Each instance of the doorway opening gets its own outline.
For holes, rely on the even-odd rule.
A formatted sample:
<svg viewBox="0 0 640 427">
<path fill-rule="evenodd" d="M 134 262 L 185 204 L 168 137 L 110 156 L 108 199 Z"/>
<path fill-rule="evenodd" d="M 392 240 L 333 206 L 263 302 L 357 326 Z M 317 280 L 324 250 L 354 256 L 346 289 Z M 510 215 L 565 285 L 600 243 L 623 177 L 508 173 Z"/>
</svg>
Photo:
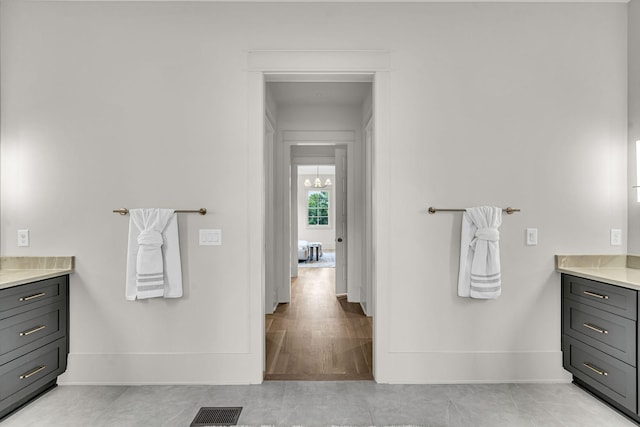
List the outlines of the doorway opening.
<svg viewBox="0 0 640 427">
<path fill-rule="evenodd" d="M 265 280 L 265 342 L 264 379 L 293 380 L 334 380 L 373 379 L 372 302 L 372 188 L 370 180 L 372 167 L 372 136 L 373 98 L 371 81 L 289 81 L 277 80 L 265 84 Z"/>
<path fill-rule="evenodd" d="M 335 274 L 336 262 L 337 231 L 336 204 L 337 184 L 335 170 L 335 164 L 329 165 L 297 165 L 298 189 L 295 205 L 297 206 L 297 246 L 298 268 L 332 268 Z M 345 203 L 341 199 L 340 203 Z"/>
</svg>

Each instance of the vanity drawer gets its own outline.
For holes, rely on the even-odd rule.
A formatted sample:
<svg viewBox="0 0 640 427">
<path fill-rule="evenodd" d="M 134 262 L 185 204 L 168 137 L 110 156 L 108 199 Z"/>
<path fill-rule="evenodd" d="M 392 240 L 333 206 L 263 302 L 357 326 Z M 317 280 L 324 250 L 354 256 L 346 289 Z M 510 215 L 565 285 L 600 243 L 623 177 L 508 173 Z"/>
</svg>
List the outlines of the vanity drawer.
<svg viewBox="0 0 640 427">
<path fill-rule="evenodd" d="M 0 319 L 7 317 L 44 305 L 54 302 L 61 297 L 66 298 L 66 287 L 68 276 L 62 276 L 0 290 Z"/>
<path fill-rule="evenodd" d="M 564 333 L 571 336 L 632 366 L 636 366 L 637 338 L 637 330 L 635 321 L 574 301 L 566 300 L 563 306 L 562 320 Z"/>
<path fill-rule="evenodd" d="M 563 366 L 576 377 L 599 392 L 617 402 L 634 413 L 637 411 L 636 391 L 637 379 L 635 368 L 623 362 L 566 335 L 563 341 Z"/>
<path fill-rule="evenodd" d="M 571 299 L 599 309 L 625 317 L 632 320 L 637 320 L 637 291 L 596 281 L 563 274 L 562 279 L 563 297 Z"/>
<path fill-rule="evenodd" d="M 67 320 L 65 302 L 58 302 L 13 316 L 0 321 L 0 365 L 47 343 L 66 336 Z"/>
<path fill-rule="evenodd" d="M 0 405 L 5 399 L 18 397 L 21 393 L 27 393 L 31 387 L 38 387 L 54 379 L 64 371 L 66 367 L 66 343 L 64 338 L 56 341 L 24 355 L 19 358 L 0 366 Z"/>
</svg>

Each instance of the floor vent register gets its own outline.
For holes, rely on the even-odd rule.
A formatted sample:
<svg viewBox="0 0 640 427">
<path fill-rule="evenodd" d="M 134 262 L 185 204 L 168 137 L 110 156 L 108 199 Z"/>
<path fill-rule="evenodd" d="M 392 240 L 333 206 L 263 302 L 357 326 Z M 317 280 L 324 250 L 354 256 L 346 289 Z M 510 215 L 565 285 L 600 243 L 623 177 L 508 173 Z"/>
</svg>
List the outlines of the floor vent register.
<svg viewBox="0 0 640 427">
<path fill-rule="evenodd" d="M 197 414 L 190 426 L 191 427 L 220 426 L 229 426 L 236 425 L 243 407 L 202 407 Z"/>
</svg>

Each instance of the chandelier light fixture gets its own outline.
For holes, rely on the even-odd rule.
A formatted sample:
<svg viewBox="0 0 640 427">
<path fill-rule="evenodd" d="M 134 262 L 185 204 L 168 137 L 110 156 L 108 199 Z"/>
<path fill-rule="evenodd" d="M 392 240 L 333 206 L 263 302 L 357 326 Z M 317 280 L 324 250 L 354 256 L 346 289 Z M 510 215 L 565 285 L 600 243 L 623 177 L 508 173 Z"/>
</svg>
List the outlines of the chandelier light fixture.
<svg viewBox="0 0 640 427">
<path fill-rule="evenodd" d="M 304 184 L 305 187 L 320 188 L 324 188 L 332 185 L 331 179 L 327 178 L 323 184 L 319 176 L 319 166 L 317 166 L 317 170 L 316 177 L 312 185 L 311 181 L 309 179 L 305 179 Z"/>
</svg>

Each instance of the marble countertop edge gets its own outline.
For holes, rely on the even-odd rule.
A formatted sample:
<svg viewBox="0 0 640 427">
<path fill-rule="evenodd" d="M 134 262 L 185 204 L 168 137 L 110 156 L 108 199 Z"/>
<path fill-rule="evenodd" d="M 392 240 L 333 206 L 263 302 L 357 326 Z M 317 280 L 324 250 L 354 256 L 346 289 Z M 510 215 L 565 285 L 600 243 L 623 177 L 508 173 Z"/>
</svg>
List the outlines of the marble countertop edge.
<svg viewBox="0 0 640 427">
<path fill-rule="evenodd" d="M 0 271 L 5 270 L 73 270 L 75 267 L 75 256 L 15 256 L 2 256 L 0 259 Z"/>
<path fill-rule="evenodd" d="M 73 273 L 75 268 L 75 256 L 59 256 L 57 257 L 0 257 L 0 289 L 5 289 L 11 287 Z"/>
<path fill-rule="evenodd" d="M 623 254 L 619 255 L 555 255 L 555 267 L 557 272 L 569 274 L 580 277 L 608 283 L 634 289 L 640 290 L 640 256 L 636 255 Z"/>
</svg>

